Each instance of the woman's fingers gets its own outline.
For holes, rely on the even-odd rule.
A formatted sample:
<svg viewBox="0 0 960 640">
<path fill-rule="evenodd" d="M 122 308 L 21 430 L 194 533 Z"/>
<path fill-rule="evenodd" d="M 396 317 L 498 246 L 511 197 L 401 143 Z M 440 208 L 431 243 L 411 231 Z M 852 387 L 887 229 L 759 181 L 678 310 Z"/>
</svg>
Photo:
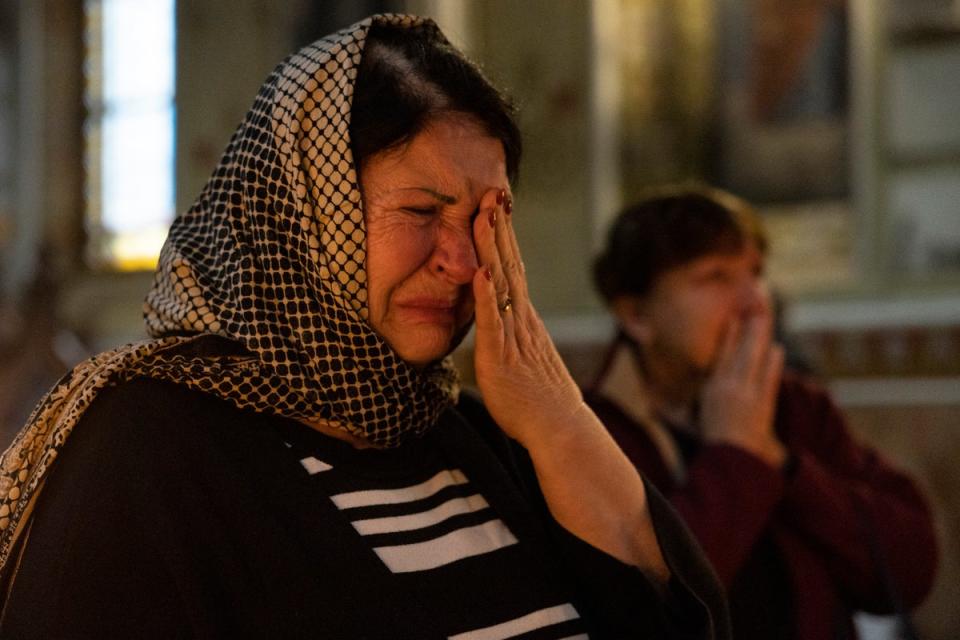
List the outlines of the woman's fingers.
<svg viewBox="0 0 960 640">
<path fill-rule="evenodd" d="M 498 223 L 498 218 L 502 216 L 501 207 L 497 202 L 497 195 L 500 191 L 491 189 L 481 199 L 477 215 L 473 224 L 474 241 L 476 246 L 479 264 L 481 269 L 485 267 L 490 269 L 492 280 L 502 300 L 508 293 L 508 286 L 507 279 L 504 273 L 499 249 L 496 238 L 496 227 Z"/>
<path fill-rule="evenodd" d="M 768 314 L 753 314 L 744 322 L 743 333 L 735 358 L 738 375 L 749 381 L 759 384 L 763 375 L 764 366 L 768 358 L 772 341 L 772 326 Z"/>
<path fill-rule="evenodd" d="M 474 232 L 480 264 L 490 267 L 496 289 L 500 294 L 501 308 L 508 297 L 514 305 L 527 300 L 527 291 L 523 267 L 516 238 L 509 220 L 508 212 L 512 209 L 511 196 L 503 190 L 491 189 L 482 197 L 478 215 L 474 223 Z"/>
<path fill-rule="evenodd" d="M 721 337 L 719 350 L 716 358 L 715 371 L 724 373 L 731 371 L 734 366 L 742 329 L 741 322 L 738 318 L 734 318 L 726 326 Z"/>
<path fill-rule="evenodd" d="M 516 237 L 512 223 L 512 213 L 513 203 L 511 194 L 504 193 L 500 213 L 496 221 L 497 245 L 507 282 L 513 299 L 524 303 L 528 302 L 528 296 L 525 271 Z"/>
<path fill-rule="evenodd" d="M 496 242 L 502 270 L 506 279 L 512 304 L 511 310 L 504 313 L 512 316 L 507 321 L 516 345 L 522 351 L 529 349 L 537 333 L 535 313 L 530 304 L 524 266 L 512 222 L 512 197 L 505 192 L 499 215 L 496 220 Z"/>
<path fill-rule="evenodd" d="M 783 346 L 779 344 L 773 344 L 769 350 L 762 375 L 762 391 L 765 397 L 772 401 L 776 398 L 779 388 L 785 364 L 785 350 Z"/>
<path fill-rule="evenodd" d="M 477 309 L 478 332 L 482 329 L 507 328 L 505 321 L 509 322 L 512 309 L 504 310 L 505 305 L 512 296 L 497 241 L 497 227 L 502 224 L 503 210 L 503 195 L 501 190 L 490 189 L 481 199 L 477 217 L 474 221 L 473 231 L 480 267 L 474 279 L 474 291 Z M 486 318 L 480 318 L 483 313 Z"/>
<path fill-rule="evenodd" d="M 478 353 L 485 352 L 501 353 L 504 343 L 505 334 L 503 321 L 499 307 L 498 296 L 491 271 L 488 266 L 481 266 L 473 278 L 473 290 L 475 302 L 476 340 L 476 349 Z"/>
</svg>

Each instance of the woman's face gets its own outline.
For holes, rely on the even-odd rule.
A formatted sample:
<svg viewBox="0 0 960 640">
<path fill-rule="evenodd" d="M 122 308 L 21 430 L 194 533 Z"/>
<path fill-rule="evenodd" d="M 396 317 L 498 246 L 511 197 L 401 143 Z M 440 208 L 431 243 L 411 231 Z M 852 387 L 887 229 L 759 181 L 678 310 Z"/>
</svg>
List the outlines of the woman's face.
<svg viewBox="0 0 960 640">
<path fill-rule="evenodd" d="M 764 256 L 752 242 L 740 252 L 731 254 L 714 253 L 706 255 L 668 271 L 657 279 L 650 294 L 640 301 L 640 314 L 636 320 L 634 337 L 643 345 L 646 358 L 655 360 L 659 368 L 681 369 L 691 375 L 700 376 L 708 374 L 716 360 L 722 338 L 734 320 L 743 321 L 754 315 L 770 313 L 771 307 L 768 286 L 763 276 Z"/>
<path fill-rule="evenodd" d="M 471 283 L 478 266 L 472 227 L 482 195 L 491 188 L 509 189 L 501 141 L 487 135 L 470 117 L 452 115 L 434 121 L 407 145 L 372 156 L 361 169 L 361 186 L 364 199 L 367 240 L 366 262 L 369 323 L 407 363 L 422 366 L 443 357 L 453 349 L 468 329 L 473 316 L 474 304 Z"/>
</svg>

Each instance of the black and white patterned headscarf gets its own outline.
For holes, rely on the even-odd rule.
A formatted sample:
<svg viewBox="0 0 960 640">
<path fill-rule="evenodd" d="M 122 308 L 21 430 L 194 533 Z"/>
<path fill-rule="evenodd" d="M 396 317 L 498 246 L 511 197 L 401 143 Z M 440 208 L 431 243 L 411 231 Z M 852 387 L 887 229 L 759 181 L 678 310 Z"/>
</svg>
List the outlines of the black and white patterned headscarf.
<svg viewBox="0 0 960 640">
<path fill-rule="evenodd" d="M 0 462 L 0 575 L 6 578 L 45 475 L 79 418 L 102 388 L 139 376 L 170 380 L 223 398 L 238 407 L 310 420 L 323 420 L 379 447 L 392 447 L 432 426 L 444 409 L 456 400 L 459 380 L 449 358 L 421 371 L 407 364 L 368 326 L 364 223 L 357 169 L 353 164 L 349 134 L 351 99 L 367 33 L 372 25 L 395 25 L 418 30 L 424 38 L 446 40 L 432 21 L 407 16 L 379 14 L 305 47 L 285 60 L 271 73 L 196 203 L 173 222 L 145 308 L 146 328 L 155 339 L 99 354 L 71 371 L 42 401 Z M 224 337 L 242 348 L 214 356 L 192 347 L 198 338 L 212 335 Z"/>
</svg>

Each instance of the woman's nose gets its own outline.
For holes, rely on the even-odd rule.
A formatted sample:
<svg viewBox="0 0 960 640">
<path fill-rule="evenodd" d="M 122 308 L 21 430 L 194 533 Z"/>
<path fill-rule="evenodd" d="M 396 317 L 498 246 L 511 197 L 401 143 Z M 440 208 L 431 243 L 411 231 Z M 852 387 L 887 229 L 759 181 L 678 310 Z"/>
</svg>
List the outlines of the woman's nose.
<svg viewBox="0 0 960 640">
<path fill-rule="evenodd" d="M 436 247 L 431 258 L 431 265 L 434 272 L 459 285 L 470 283 L 478 267 L 478 261 L 471 228 L 464 229 L 443 228 L 439 231 L 439 235 Z"/>
</svg>

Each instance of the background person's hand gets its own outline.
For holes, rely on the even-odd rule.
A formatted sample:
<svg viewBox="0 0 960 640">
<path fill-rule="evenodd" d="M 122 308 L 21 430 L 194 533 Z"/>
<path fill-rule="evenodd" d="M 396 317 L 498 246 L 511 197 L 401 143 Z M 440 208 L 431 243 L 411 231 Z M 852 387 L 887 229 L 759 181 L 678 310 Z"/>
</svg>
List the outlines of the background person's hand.
<svg viewBox="0 0 960 640">
<path fill-rule="evenodd" d="M 780 467 L 785 463 L 787 451 L 774 432 L 776 400 L 784 362 L 784 349 L 772 341 L 772 318 L 769 307 L 756 312 L 743 320 L 735 320 L 727 327 L 715 365 L 701 392 L 701 435 L 705 441 L 727 443 L 747 450 L 773 466 Z"/>
</svg>

